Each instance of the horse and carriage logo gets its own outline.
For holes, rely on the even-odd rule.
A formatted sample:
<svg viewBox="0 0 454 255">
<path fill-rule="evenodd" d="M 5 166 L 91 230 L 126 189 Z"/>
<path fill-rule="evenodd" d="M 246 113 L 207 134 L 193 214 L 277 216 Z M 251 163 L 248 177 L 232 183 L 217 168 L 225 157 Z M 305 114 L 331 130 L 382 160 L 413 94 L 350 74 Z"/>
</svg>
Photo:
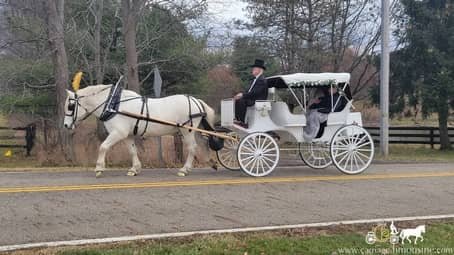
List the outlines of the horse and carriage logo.
<svg viewBox="0 0 454 255">
<path fill-rule="evenodd" d="M 417 244 L 418 238 L 422 242 L 424 239 L 422 235 L 426 232 L 425 225 L 420 225 L 413 229 L 409 228 L 410 229 L 403 229 L 399 231 L 392 220 L 388 229 L 386 223 L 380 224 L 374 227 L 371 231 L 367 233 L 365 239 L 366 243 L 371 244 L 388 242 L 393 245 L 398 244 L 400 240 L 403 245 L 407 240 L 411 244 L 413 240 L 409 237 L 414 237 L 414 244 Z"/>
</svg>

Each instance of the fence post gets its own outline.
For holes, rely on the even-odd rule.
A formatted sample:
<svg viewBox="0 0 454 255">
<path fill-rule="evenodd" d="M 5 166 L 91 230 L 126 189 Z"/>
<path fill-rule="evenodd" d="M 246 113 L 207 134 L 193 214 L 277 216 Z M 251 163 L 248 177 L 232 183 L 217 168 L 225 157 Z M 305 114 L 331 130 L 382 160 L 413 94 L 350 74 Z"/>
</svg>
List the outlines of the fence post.
<svg viewBox="0 0 454 255">
<path fill-rule="evenodd" d="M 26 144 L 26 150 L 27 156 L 30 156 L 30 153 L 34 145 L 34 141 L 36 134 L 36 125 L 33 123 L 27 126 L 25 130 L 26 132 L 25 138 Z"/>
<path fill-rule="evenodd" d="M 431 127 L 430 130 L 430 139 L 431 149 L 434 149 L 434 128 Z"/>
</svg>

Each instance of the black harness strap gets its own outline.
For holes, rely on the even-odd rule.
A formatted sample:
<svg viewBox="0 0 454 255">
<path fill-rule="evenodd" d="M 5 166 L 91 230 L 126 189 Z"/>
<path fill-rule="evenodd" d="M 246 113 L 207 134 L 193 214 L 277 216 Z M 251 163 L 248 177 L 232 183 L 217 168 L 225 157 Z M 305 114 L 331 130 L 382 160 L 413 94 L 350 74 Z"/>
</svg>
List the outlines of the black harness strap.
<svg viewBox="0 0 454 255">
<path fill-rule="evenodd" d="M 141 135 L 141 136 L 145 136 L 143 135 L 145 134 L 148 127 L 149 120 L 148 122 L 149 116 L 149 111 L 148 100 L 144 95 L 143 99 L 144 105 L 145 103 L 146 111 L 146 115 L 147 119 L 145 125 L 145 127 Z"/>
<path fill-rule="evenodd" d="M 193 119 L 195 118 L 202 117 L 203 120 L 207 115 L 205 109 L 201 103 L 198 100 L 191 96 L 187 95 L 186 95 L 188 99 L 189 111 L 189 119 L 185 122 L 181 124 L 184 125 L 190 123 L 191 128 L 193 125 Z M 192 102 L 192 103 L 196 105 L 199 111 L 200 112 L 192 114 L 192 107 L 191 100 Z"/>
<path fill-rule="evenodd" d="M 140 115 L 143 115 L 144 110 L 145 106 L 146 104 L 147 106 L 146 99 L 145 97 L 142 97 L 142 105 Z M 137 118 L 135 126 L 133 132 L 134 135 L 137 135 L 138 131 L 138 127 L 140 120 L 141 119 Z M 145 132 L 148 125 L 148 105 L 147 108 L 147 117 L 146 126 L 143 133 L 142 132 L 142 136 Z"/>
<path fill-rule="evenodd" d="M 187 95 L 188 100 L 189 116 L 190 125 L 192 128 L 193 124 L 192 109 L 191 103 L 190 96 Z M 188 131 L 191 132 L 191 130 Z"/>
</svg>

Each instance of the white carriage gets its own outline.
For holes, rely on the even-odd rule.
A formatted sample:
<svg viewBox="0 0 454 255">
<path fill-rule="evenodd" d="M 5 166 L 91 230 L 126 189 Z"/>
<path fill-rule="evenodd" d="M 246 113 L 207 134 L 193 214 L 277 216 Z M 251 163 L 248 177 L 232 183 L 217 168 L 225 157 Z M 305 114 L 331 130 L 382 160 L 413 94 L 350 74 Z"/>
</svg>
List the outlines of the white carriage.
<svg viewBox="0 0 454 255">
<path fill-rule="evenodd" d="M 286 75 L 280 75 L 267 78 L 269 90 L 268 100 L 256 101 L 255 105 L 247 109 L 246 117 L 248 128 L 244 128 L 234 123 L 234 102 L 232 98 L 221 101 L 221 126 L 232 131 L 231 136 L 238 136 L 237 140 L 225 140 L 224 148 L 216 152 L 219 162 L 225 167 L 231 170 L 241 170 L 248 175 L 257 177 L 269 175 L 277 166 L 280 156 L 280 144 L 287 142 L 297 142 L 301 159 L 310 167 L 320 169 L 333 164 L 342 172 L 348 174 L 357 174 L 363 172 L 370 164 L 374 155 L 374 145 L 371 136 L 362 126 L 361 112 L 352 112 L 352 99 L 349 87 L 350 74 L 346 73 L 298 73 Z M 315 139 L 310 142 L 305 141 L 303 134 L 303 129 L 306 125 L 306 114 L 308 110 L 308 101 L 315 96 L 314 90 L 324 87 L 335 87 L 340 95 L 335 103 L 331 98 L 331 109 L 328 109 L 328 117 L 326 122 L 321 124 L 319 131 Z M 345 100 L 345 107 L 339 111 L 334 111 L 341 100 Z M 287 94 L 289 99 L 281 99 L 281 93 Z"/>
</svg>

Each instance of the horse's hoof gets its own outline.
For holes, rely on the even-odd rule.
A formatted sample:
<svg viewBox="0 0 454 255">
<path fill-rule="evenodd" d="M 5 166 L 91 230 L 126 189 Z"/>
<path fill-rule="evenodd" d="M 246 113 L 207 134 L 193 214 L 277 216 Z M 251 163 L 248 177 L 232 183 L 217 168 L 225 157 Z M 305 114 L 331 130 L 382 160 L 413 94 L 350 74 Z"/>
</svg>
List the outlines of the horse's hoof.
<svg viewBox="0 0 454 255">
<path fill-rule="evenodd" d="M 218 170 L 218 168 L 217 164 L 214 164 L 211 166 L 212 168 L 213 169 L 216 171 Z"/>
<path fill-rule="evenodd" d="M 96 178 L 98 178 L 102 176 L 103 172 L 101 171 L 97 171 L 95 172 L 96 174 Z"/>
<path fill-rule="evenodd" d="M 136 176 L 137 174 L 137 173 L 132 171 L 128 171 L 127 174 L 127 176 Z"/>
<path fill-rule="evenodd" d="M 177 175 L 180 177 L 185 177 L 187 173 L 182 172 L 178 172 Z"/>
</svg>

